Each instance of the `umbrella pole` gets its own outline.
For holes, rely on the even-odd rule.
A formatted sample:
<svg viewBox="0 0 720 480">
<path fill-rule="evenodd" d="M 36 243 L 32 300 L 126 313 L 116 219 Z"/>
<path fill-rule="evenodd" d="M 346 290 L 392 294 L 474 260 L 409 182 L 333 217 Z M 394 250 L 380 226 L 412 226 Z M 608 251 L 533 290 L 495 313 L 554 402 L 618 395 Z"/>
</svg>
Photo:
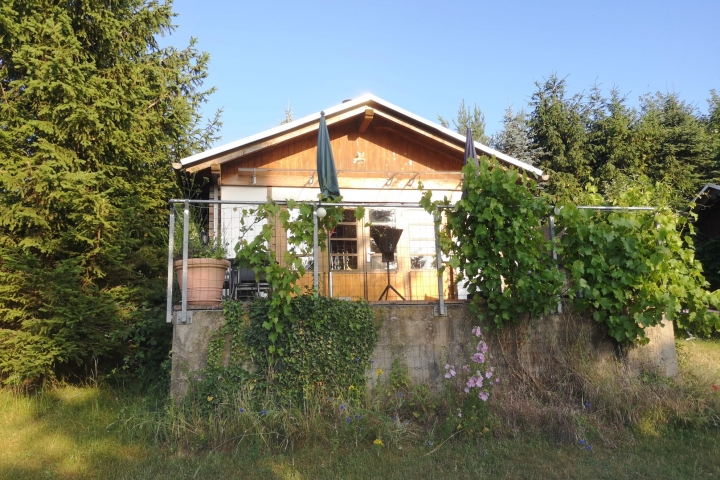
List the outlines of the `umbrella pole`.
<svg viewBox="0 0 720 480">
<path fill-rule="evenodd" d="M 318 252 L 319 247 L 318 232 L 318 224 L 317 207 L 315 207 L 313 213 L 314 228 L 313 233 L 313 276 L 314 274 L 313 285 L 314 294 L 317 298 L 319 289 L 319 272 L 318 263 L 319 259 Z"/>
</svg>

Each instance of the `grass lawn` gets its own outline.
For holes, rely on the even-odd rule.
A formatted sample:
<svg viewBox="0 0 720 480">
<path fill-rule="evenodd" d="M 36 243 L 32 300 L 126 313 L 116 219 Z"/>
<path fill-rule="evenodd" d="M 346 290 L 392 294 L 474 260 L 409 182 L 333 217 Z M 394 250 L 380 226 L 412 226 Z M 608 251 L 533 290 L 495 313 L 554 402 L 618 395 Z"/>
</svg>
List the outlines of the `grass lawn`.
<svg viewBox="0 0 720 480">
<path fill-rule="evenodd" d="M 489 437 L 479 441 L 456 440 L 430 445 L 414 442 L 400 448 L 379 448 L 368 445 L 319 444 L 291 445 L 283 451 L 270 451 L 257 445 L 239 449 L 229 444 L 219 451 L 180 452 L 148 435 L 132 435 L 135 429 L 152 432 L 152 425 L 140 425 L 141 418 L 132 414 L 140 409 L 163 408 L 151 399 L 108 388 L 57 387 L 37 395 L 17 396 L 8 391 L 0 391 L 0 479 L 73 478 L 154 479 L 218 478 L 278 479 L 454 478 L 544 478 L 630 479 L 641 478 L 683 479 L 720 479 L 720 432 L 717 428 L 701 429 L 667 428 L 653 435 L 628 430 L 621 441 L 610 442 L 588 439 L 592 446 L 553 442 L 538 434 L 524 434 L 498 439 Z M 720 386 L 720 341 L 678 341 L 682 369 L 685 375 L 694 374 L 701 384 Z"/>
</svg>

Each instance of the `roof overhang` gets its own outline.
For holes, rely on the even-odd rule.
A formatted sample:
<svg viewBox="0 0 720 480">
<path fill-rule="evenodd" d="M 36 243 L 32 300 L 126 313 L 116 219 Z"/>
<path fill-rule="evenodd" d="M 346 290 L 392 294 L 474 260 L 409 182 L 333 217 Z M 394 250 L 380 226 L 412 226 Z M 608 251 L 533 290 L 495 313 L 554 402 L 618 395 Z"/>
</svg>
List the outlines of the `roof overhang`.
<svg viewBox="0 0 720 480">
<path fill-rule="evenodd" d="M 696 205 L 707 205 L 716 202 L 720 197 L 720 185 L 709 183 L 708 182 L 698 194 L 693 201 Z"/>
<path fill-rule="evenodd" d="M 359 128 L 362 132 L 368 125 L 374 115 L 381 117 L 459 152 L 464 152 L 466 138 L 456 132 L 416 115 L 371 94 L 359 97 L 324 110 L 328 126 L 345 121 L 354 117 L 359 117 Z M 321 112 L 319 112 L 259 133 L 194 155 L 181 160 L 182 167 L 190 172 L 195 172 L 230 161 L 318 130 Z M 542 170 L 507 155 L 478 142 L 474 142 L 476 149 L 480 155 L 494 156 L 503 163 L 515 166 L 539 177 L 542 176 Z"/>
</svg>

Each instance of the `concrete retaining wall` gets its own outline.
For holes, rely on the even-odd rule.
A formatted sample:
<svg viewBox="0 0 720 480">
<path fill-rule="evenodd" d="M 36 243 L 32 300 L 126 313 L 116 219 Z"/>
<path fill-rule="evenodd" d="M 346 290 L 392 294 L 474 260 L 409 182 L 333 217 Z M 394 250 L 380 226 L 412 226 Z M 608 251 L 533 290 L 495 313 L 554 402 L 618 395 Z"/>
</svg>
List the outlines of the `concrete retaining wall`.
<svg viewBox="0 0 720 480">
<path fill-rule="evenodd" d="M 633 347 L 626 352 L 620 352 L 617 344 L 604 335 L 602 327 L 591 320 L 578 315 L 567 314 L 544 316 L 534 322 L 506 328 L 495 334 L 484 329 L 484 337 L 499 375 L 521 374 L 532 379 L 540 378 L 550 381 L 551 364 L 557 361 L 556 354 L 565 343 L 581 341 L 597 362 L 615 361 L 619 354 L 632 370 L 652 369 L 665 376 L 674 376 L 678 370 L 672 323 L 667 322 L 662 326 L 645 329 L 651 343 L 641 347 Z M 394 359 L 407 366 L 410 380 L 437 388 L 442 384 L 445 363 L 460 365 L 468 362 L 477 340 L 470 331 L 478 322 L 466 303 L 447 303 L 447 316 L 435 316 L 435 304 L 397 304 L 374 305 L 382 320 L 378 344 L 373 354 L 373 371 L 368 373 L 368 383 L 372 386 L 376 380 L 375 369 L 390 372 Z M 206 366 L 209 341 L 213 333 L 222 326 L 224 319 L 220 310 L 192 311 L 190 323 L 174 325 L 171 394 L 176 400 L 185 396 L 190 380 L 198 378 L 198 372 Z"/>
</svg>

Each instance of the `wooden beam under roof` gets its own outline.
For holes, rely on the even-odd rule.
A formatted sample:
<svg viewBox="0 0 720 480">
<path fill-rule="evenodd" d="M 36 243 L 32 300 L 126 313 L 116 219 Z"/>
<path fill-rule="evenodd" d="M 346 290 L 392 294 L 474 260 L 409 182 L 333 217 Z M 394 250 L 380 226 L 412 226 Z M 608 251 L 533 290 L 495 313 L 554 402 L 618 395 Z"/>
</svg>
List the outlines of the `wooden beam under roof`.
<svg viewBox="0 0 720 480">
<path fill-rule="evenodd" d="M 397 124 L 401 125 L 409 130 L 422 136 L 433 140 L 450 148 L 450 149 L 464 153 L 464 147 L 452 142 L 446 140 L 436 135 L 397 118 L 381 111 L 376 111 L 376 114 L 381 117 L 389 120 Z"/>
<path fill-rule="evenodd" d="M 371 108 L 366 108 L 364 115 L 361 119 L 359 123 L 358 132 L 362 133 L 366 131 L 374 117 L 374 110 Z"/>
<path fill-rule="evenodd" d="M 427 189 L 457 190 L 461 184 L 463 175 L 458 171 L 372 171 L 338 170 L 338 182 L 341 189 L 400 190 L 417 188 L 417 180 L 422 181 Z M 237 168 L 237 174 L 223 176 L 223 186 L 254 186 L 289 187 L 300 187 L 317 188 L 316 171 L 311 169 L 284 169 L 244 168 Z"/>
</svg>

